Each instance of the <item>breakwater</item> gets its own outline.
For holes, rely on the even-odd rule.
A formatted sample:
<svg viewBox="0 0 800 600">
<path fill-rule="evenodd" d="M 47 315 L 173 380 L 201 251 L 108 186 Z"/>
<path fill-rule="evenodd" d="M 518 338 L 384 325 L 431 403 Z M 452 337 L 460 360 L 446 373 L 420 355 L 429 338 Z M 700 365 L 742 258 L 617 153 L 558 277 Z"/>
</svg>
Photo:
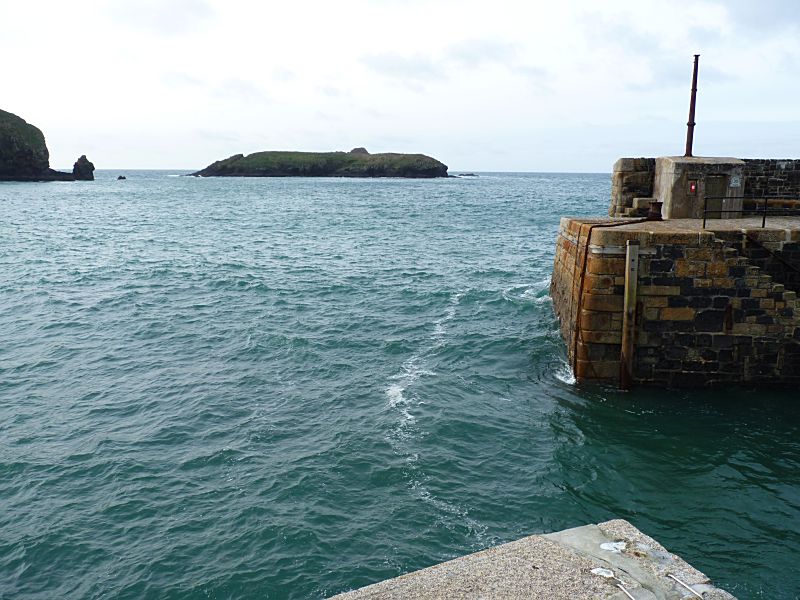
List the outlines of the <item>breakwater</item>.
<svg viewBox="0 0 800 600">
<path fill-rule="evenodd" d="M 787 383 L 800 381 L 800 313 L 797 309 L 797 293 L 765 272 L 772 263 L 782 264 L 774 255 L 783 252 L 785 262 L 796 259 L 800 241 L 800 224 L 787 218 L 764 230 L 754 225 L 751 219 L 716 220 L 704 230 L 696 219 L 612 223 L 602 220 L 563 218 L 559 231 L 551 291 L 571 364 L 578 379 L 616 380 L 620 377 L 625 293 L 626 250 L 630 241 L 638 245 L 637 299 L 634 307 L 632 377 L 636 382 L 682 386 L 699 386 L 747 381 Z"/>
</svg>

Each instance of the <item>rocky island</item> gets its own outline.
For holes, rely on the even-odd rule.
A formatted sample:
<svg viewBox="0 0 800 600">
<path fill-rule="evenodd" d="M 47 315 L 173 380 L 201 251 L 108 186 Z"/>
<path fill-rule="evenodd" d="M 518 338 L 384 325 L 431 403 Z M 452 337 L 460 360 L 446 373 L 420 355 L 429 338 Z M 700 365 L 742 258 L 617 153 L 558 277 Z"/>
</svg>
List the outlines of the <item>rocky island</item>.
<svg viewBox="0 0 800 600">
<path fill-rule="evenodd" d="M 423 154 L 410 154 L 388 153 L 370 154 L 365 148 L 356 148 L 348 152 L 308 152 L 274 151 L 257 152 L 246 156 L 238 154 L 216 162 L 191 175 L 205 177 L 217 176 L 230 177 L 379 177 L 424 178 L 447 177 L 447 166 L 439 161 Z"/>
<path fill-rule="evenodd" d="M 0 181 L 60 181 L 93 180 L 94 166 L 85 156 L 81 156 L 75 164 L 72 173 L 58 172 L 49 167 L 49 153 L 42 131 L 11 112 L 0 110 Z"/>
</svg>

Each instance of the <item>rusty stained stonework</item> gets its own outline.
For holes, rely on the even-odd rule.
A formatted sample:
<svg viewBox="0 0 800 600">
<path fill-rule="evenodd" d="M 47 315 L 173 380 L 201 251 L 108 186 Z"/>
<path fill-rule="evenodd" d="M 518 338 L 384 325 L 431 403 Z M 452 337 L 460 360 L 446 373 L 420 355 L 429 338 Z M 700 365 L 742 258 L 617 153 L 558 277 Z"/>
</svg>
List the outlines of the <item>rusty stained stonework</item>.
<svg viewBox="0 0 800 600">
<path fill-rule="evenodd" d="M 745 220 L 735 220 L 737 226 L 716 232 L 698 230 L 696 221 L 681 229 L 681 222 L 641 223 L 593 231 L 587 255 L 584 251 L 589 227 L 602 220 L 562 218 L 550 291 L 568 352 L 568 358 L 579 380 L 593 379 L 615 381 L 619 378 L 624 274 L 624 249 L 627 239 L 638 239 L 641 245 L 638 282 L 637 331 L 634 362 L 634 381 L 682 388 L 741 382 L 800 383 L 800 313 L 796 292 L 775 281 L 743 249 L 756 243 L 773 251 L 800 252 L 800 229 L 740 229 Z"/>
</svg>

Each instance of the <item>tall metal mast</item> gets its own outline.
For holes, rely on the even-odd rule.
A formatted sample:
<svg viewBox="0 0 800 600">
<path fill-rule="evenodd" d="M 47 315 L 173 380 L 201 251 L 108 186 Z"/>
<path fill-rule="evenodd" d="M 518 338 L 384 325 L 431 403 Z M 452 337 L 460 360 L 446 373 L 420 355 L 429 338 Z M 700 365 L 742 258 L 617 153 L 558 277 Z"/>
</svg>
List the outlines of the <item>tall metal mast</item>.
<svg viewBox="0 0 800 600">
<path fill-rule="evenodd" d="M 690 103 L 689 114 L 687 125 L 687 132 L 685 153 L 684 157 L 692 157 L 694 126 L 695 128 L 695 114 L 696 102 L 697 86 L 699 55 L 694 55 L 694 62 Z"/>
</svg>

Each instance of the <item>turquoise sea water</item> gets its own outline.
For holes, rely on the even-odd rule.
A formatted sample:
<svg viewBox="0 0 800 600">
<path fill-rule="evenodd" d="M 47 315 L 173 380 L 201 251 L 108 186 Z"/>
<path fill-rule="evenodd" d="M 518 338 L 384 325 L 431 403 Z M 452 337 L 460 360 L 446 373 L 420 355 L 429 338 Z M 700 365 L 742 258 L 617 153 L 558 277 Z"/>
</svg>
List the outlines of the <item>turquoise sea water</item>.
<svg viewBox="0 0 800 600">
<path fill-rule="evenodd" d="M 169 172 L 127 172 L 128 181 L 116 182 L 116 172 L 100 172 L 95 183 L 0 184 L 0 599 L 100 598 L 320 598 L 530 534 L 622 517 L 659 540 L 740 598 L 797 598 L 800 581 L 800 417 L 796 390 L 737 389 L 711 392 L 618 391 L 572 384 L 547 293 L 559 215 L 605 215 L 609 193 L 608 175 L 507 174 L 448 180 L 206 179 L 171 177 Z"/>
</svg>

